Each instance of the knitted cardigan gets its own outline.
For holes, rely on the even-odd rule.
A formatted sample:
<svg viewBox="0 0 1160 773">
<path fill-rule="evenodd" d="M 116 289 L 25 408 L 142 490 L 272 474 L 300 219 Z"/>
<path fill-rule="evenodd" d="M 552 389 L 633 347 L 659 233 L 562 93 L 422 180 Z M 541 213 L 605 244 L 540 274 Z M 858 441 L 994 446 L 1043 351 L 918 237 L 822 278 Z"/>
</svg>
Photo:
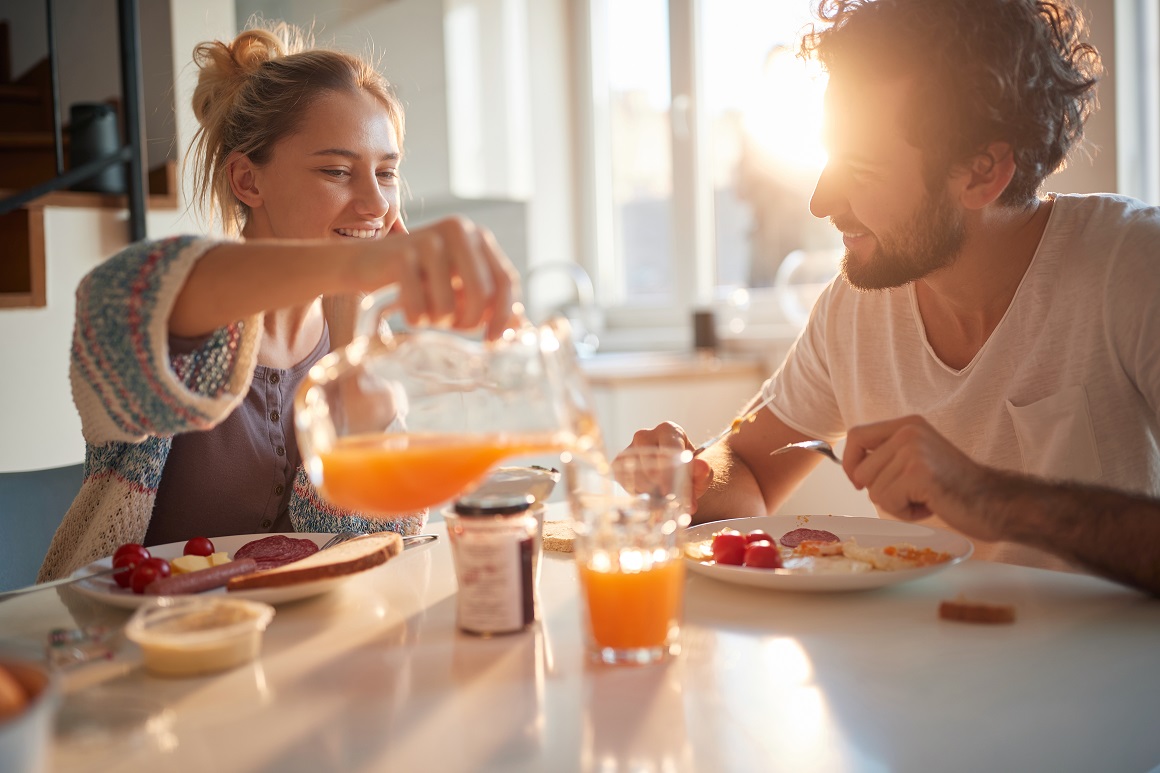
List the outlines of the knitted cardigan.
<svg viewBox="0 0 1160 773">
<path fill-rule="evenodd" d="M 176 297 L 197 260 L 218 242 L 190 236 L 133 244 L 86 275 L 78 287 L 70 370 L 71 391 L 81 418 L 86 448 L 83 485 L 55 534 L 37 578 L 41 582 L 60 577 L 113 552 L 120 544 L 144 541 L 173 434 L 213 429 L 239 405 L 251 384 L 263 327 L 260 314 L 214 331 L 197 351 L 179 356 L 168 352 L 168 320 Z M 419 533 L 427 519 L 425 513 L 388 520 L 368 519 L 332 506 L 322 500 L 300 464 L 289 506 L 291 523 L 298 532 L 335 532 L 343 529 Z"/>
</svg>

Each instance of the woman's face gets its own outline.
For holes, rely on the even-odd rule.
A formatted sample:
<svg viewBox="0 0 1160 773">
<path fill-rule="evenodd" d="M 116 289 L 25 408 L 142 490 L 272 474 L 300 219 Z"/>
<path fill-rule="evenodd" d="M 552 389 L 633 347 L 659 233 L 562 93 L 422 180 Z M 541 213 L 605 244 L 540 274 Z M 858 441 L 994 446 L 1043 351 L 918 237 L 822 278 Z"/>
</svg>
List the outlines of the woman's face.
<svg viewBox="0 0 1160 773">
<path fill-rule="evenodd" d="M 361 90 L 355 93 L 331 92 L 315 100 L 298 131 L 275 144 L 268 164 L 252 167 L 252 187 L 245 190 L 251 212 L 243 234 L 248 238 L 378 238 L 403 228 L 399 207 L 399 173 L 400 151 L 396 130 L 386 109 L 372 94 Z"/>
</svg>

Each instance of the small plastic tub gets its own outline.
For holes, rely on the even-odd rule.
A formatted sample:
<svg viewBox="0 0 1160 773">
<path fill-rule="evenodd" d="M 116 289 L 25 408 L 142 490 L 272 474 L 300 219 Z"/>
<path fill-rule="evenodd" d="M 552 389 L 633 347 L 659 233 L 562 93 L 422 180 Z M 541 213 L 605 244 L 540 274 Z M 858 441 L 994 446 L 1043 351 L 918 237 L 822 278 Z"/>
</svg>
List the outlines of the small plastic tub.
<svg viewBox="0 0 1160 773">
<path fill-rule="evenodd" d="M 268 604 L 225 597 L 191 597 L 160 597 L 141 606 L 126 625 L 125 635 L 142 648 L 146 670 L 154 675 L 172 677 L 189 677 L 224 671 L 252 661 L 260 652 L 263 633 L 274 614 L 274 608 Z"/>
</svg>

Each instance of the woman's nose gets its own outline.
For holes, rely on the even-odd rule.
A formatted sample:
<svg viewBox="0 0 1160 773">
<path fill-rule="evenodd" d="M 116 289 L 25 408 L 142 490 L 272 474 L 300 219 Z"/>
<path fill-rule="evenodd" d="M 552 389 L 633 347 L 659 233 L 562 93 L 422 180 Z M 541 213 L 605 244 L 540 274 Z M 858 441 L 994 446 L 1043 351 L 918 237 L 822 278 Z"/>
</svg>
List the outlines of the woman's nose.
<svg viewBox="0 0 1160 773">
<path fill-rule="evenodd" d="M 357 191 L 355 202 L 356 211 L 361 215 L 374 218 L 384 217 L 391 207 L 390 200 L 376 178 L 372 177 L 371 183 L 360 185 Z"/>
<path fill-rule="evenodd" d="M 820 175 L 810 202 L 810 211 L 815 217 L 824 218 L 838 214 L 843 208 L 843 199 L 838 182 L 836 172 L 831 164 L 827 164 Z"/>
</svg>

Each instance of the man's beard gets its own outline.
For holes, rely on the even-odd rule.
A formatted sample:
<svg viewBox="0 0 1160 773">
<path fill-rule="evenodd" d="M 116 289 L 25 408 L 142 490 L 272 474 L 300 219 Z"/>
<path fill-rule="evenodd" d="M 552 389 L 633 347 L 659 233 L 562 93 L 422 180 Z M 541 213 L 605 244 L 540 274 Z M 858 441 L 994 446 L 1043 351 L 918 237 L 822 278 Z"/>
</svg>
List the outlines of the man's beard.
<svg viewBox="0 0 1160 773">
<path fill-rule="evenodd" d="M 899 287 L 927 276 L 937 270 L 949 266 L 958 255 L 965 240 L 965 229 L 962 216 L 954 208 L 946 192 L 938 197 L 927 194 L 910 223 L 894 232 L 881 235 L 878 240 L 878 247 L 863 261 L 852 260 L 848 249 L 842 261 L 841 271 L 846 281 L 857 290 L 869 291 Z"/>
</svg>

